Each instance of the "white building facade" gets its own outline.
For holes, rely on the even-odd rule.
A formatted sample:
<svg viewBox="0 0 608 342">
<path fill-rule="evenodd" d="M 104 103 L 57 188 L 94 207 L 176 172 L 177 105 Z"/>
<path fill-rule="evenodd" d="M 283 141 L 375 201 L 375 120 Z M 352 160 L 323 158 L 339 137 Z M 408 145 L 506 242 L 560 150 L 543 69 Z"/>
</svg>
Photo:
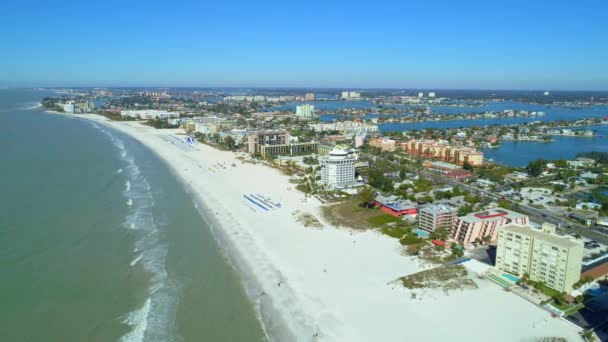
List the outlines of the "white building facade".
<svg viewBox="0 0 608 342">
<path fill-rule="evenodd" d="M 355 184 L 355 169 L 356 157 L 354 153 L 344 150 L 338 149 L 334 149 L 329 152 L 329 154 L 320 158 L 321 174 L 321 181 L 329 187 L 339 189 L 351 187 Z"/>
<path fill-rule="evenodd" d="M 555 226 L 544 223 L 540 231 L 526 225 L 509 224 L 502 227 L 499 232 L 495 268 L 501 271 L 505 271 L 518 276 L 528 275 L 530 280 L 538 281 L 555 290 L 570 293 L 573 289 L 573 284 L 580 280 L 584 247 L 582 241 L 568 236 L 560 236 L 555 234 Z"/>
</svg>

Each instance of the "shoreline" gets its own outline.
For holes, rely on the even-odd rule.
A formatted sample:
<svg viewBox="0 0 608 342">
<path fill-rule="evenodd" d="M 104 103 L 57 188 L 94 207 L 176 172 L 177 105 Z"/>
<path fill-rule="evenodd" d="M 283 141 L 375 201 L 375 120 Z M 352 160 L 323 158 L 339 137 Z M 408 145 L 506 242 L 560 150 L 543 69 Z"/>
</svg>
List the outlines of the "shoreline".
<svg viewBox="0 0 608 342">
<path fill-rule="evenodd" d="M 175 166 L 161 153 L 147 142 L 132 132 L 121 127 L 119 122 L 115 122 L 96 114 L 87 114 L 72 117 L 90 120 L 126 134 L 148 148 L 165 164 L 191 198 L 201 218 L 208 226 L 222 255 L 228 263 L 238 274 L 241 283 L 246 294 L 254 308 L 259 321 L 268 341 L 298 341 L 292 330 L 280 328 L 288 325 L 287 318 L 278 311 L 271 296 L 259 296 L 259 294 L 265 292 L 263 284 L 255 278 L 254 269 L 247 260 L 247 256 L 235 245 L 228 231 L 237 224 L 227 210 L 221 206 L 213 209 L 207 204 L 204 198 L 213 198 L 212 202 L 216 202 L 213 195 L 193 188 L 192 182 L 187 181 Z M 230 219 L 222 224 L 218 218 L 218 212 L 225 212 Z M 58 112 L 46 111 L 53 114 L 64 114 Z M 134 124 L 139 125 L 138 121 L 133 121 Z M 279 274 L 278 270 L 273 270 Z M 141 127 L 150 128 L 146 126 Z"/>
<path fill-rule="evenodd" d="M 579 334 L 560 320 L 548 320 L 549 313 L 516 299 L 513 294 L 505 293 L 493 284 L 477 279 L 481 289 L 459 291 L 445 295 L 441 291 L 425 290 L 424 298 L 411 299 L 408 290 L 386 285 L 392 280 L 423 269 L 416 258 L 401 256 L 398 242 L 375 231 L 358 232 L 330 226 L 319 214 L 320 202 L 297 191 L 279 171 L 268 167 L 246 163 L 235 158 L 236 154 L 197 143 L 198 151 L 186 152 L 162 138 L 180 130 L 159 130 L 133 122 L 115 122 L 97 114 L 73 116 L 93 121 L 126 134 L 143 144 L 166 163 L 192 198 L 203 220 L 207 222 L 221 250 L 233 268 L 237 271 L 269 341 L 352 341 L 420 339 L 435 341 L 443 340 L 445 335 L 436 330 L 429 330 L 429 323 L 440 320 L 445 331 L 454 331 L 471 319 L 479 320 L 487 326 L 491 321 L 489 308 L 483 308 L 484 301 L 496 300 L 502 318 L 497 327 L 479 328 L 477 332 L 462 331 L 463 340 L 485 340 L 491 332 L 500 335 L 493 339 L 498 341 L 559 335 L 574 339 Z M 255 211 L 243 202 L 242 195 L 261 193 L 282 204 L 281 208 L 266 211 Z M 314 215 L 325 226 L 321 229 L 305 227 L 295 218 L 296 211 Z M 513 336 L 512 326 L 518 326 L 524 335 Z M 467 306 L 463 315 L 457 311 Z"/>
</svg>

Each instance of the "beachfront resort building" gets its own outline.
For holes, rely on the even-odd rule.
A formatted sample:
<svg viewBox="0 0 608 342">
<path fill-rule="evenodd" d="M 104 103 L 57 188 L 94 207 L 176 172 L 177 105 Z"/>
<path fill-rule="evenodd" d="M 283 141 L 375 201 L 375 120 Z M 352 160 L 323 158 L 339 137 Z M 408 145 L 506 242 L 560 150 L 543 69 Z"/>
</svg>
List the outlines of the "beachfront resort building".
<svg viewBox="0 0 608 342">
<path fill-rule="evenodd" d="M 302 105 L 296 106 L 296 116 L 301 117 L 311 118 L 315 116 L 314 105 L 309 104 L 306 104 Z"/>
<path fill-rule="evenodd" d="M 335 148 L 336 149 L 331 150 L 328 155 L 320 157 L 319 160 L 321 168 L 321 179 L 322 183 L 332 188 L 341 189 L 350 187 L 355 184 L 355 165 L 357 157 L 352 150 L 348 150 Z"/>
<path fill-rule="evenodd" d="M 411 155 L 430 158 L 434 158 L 461 165 L 467 163 L 473 166 L 478 166 L 483 165 L 483 153 L 471 147 L 451 145 L 447 142 L 441 142 L 434 140 L 417 140 L 413 139 L 399 144 L 400 148 Z"/>
<path fill-rule="evenodd" d="M 450 206 L 443 204 L 433 204 L 426 207 L 419 209 L 418 213 L 419 224 L 419 228 L 431 232 L 435 231 L 437 229 L 443 228 L 450 230 L 456 218 L 456 210 Z"/>
<path fill-rule="evenodd" d="M 582 241 L 570 236 L 557 236 L 555 225 L 544 223 L 540 230 L 527 225 L 509 224 L 501 227 L 499 232 L 495 268 L 502 272 L 507 272 L 521 277 L 526 273 L 531 281 L 541 282 L 548 287 L 561 292 L 571 292 L 574 284 L 580 279 L 584 247 Z"/>
<path fill-rule="evenodd" d="M 529 220 L 528 216 L 506 209 L 498 208 L 485 211 L 473 213 L 463 216 L 457 217 L 450 231 L 450 237 L 458 243 L 464 245 L 475 242 L 483 242 L 492 244 L 496 243 L 498 236 L 499 228 L 509 223 L 524 225 L 528 224 Z"/>
<path fill-rule="evenodd" d="M 276 145 L 264 145 L 260 146 L 260 155 L 264 158 L 271 156 L 278 156 L 280 155 L 284 156 L 288 155 L 291 156 L 317 153 L 319 142 L 304 142 L 302 143 L 292 143 Z"/>
<path fill-rule="evenodd" d="M 120 114 L 122 117 L 126 117 L 137 118 L 147 120 L 155 119 L 159 119 L 180 118 L 180 112 L 172 112 L 161 110 L 143 109 L 145 110 L 121 110 Z"/>
<path fill-rule="evenodd" d="M 313 93 L 306 93 L 305 96 L 305 100 L 308 101 L 314 101 L 315 99 L 315 94 Z"/>
<path fill-rule="evenodd" d="M 288 131 L 276 130 L 270 130 L 266 131 L 258 131 L 250 134 L 248 138 L 248 150 L 250 154 L 261 154 L 261 147 L 265 145 L 287 145 L 290 140 L 290 136 Z"/>
</svg>

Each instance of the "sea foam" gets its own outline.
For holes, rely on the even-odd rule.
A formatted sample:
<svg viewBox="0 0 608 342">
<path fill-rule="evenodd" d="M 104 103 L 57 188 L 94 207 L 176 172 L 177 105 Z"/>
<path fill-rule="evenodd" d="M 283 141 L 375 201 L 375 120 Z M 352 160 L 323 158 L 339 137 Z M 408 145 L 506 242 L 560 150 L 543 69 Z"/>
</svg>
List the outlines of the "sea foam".
<svg viewBox="0 0 608 342">
<path fill-rule="evenodd" d="M 151 299 L 149 296 L 142 307 L 129 313 L 125 318 L 123 322 L 133 327 L 133 330 L 121 337 L 121 341 L 130 342 L 139 342 L 144 340 L 146 330 L 147 330 L 148 321 L 147 318 L 150 312 L 151 304 Z"/>
<path fill-rule="evenodd" d="M 124 220 L 124 227 L 132 231 L 135 237 L 134 249 L 138 255 L 128 263 L 132 267 L 139 263 L 150 277 L 147 290 L 148 298 L 141 308 L 134 309 L 125 316 L 124 322 L 132 327 L 131 331 L 122 337 L 122 341 L 132 341 L 153 340 L 172 341 L 171 328 L 175 319 L 175 313 L 179 296 L 175 293 L 179 290 L 179 286 L 169 281 L 167 271 L 165 267 L 168 250 L 167 244 L 163 241 L 153 214 L 156 208 L 150 185 L 123 141 L 110 131 L 98 125 L 94 125 L 108 137 L 117 151 L 123 165 L 118 174 L 126 178 L 122 192 L 128 206 L 128 213 Z"/>
</svg>

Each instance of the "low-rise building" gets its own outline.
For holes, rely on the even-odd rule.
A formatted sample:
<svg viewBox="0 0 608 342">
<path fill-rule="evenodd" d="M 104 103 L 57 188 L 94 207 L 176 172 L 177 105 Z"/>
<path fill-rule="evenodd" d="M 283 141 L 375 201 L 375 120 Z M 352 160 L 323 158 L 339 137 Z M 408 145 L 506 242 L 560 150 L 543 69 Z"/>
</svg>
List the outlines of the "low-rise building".
<svg viewBox="0 0 608 342">
<path fill-rule="evenodd" d="M 498 239 L 496 261 L 496 269 L 502 272 L 507 272 L 520 277 L 527 275 L 530 280 L 540 282 L 555 290 L 568 293 L 573 290 L 573 286 L 580 278 L 583 255 L 583 243 L 570 236 L 560 236 L 555 233 L 556 229 L 554 225 L 544 223 L 540 230 L 527 225 L 508 224 L 500 228 Z"/>
<path fill-rule="evenodd" d="M 369 145 L 375 147 L 379 148 L 383 151 L 394 151 L 396 148 L 396 141 L 388 138 L 377 138 L 379 139 L 374 139 L 369 142 Z"/>
<path fill-rule="evenodd" d="M 450 230 L 456 218 L 456 210 L 450 206 L 443 204 L 433 204 L 418 210 L 419 228 L 427 231 L 432 232 L 438 229 L 443 228 Z"/>
<path fill-rule="evenodd" d="M 478 186 L 483 187 L 490 187 L 495 185 L 495 183 L 489 180 L 485 179 L 477 179 L 476 182 Z"/>
<path fill-rule="evenodd" d="M 498 208 L 496 209 L 473 213 L 456 218 L 455 222 L 451 229 L 450 234 L 451 238 L 460 244 L 466 244 L 476 242 L 496 243 L 500 227 L 512 223 L 526 225 L 529 221 L 528 216 L 506 209 Z"/>
<path fill-rule="evenodd" d="M 471 177 L 474 175 L 471 171 L 463 169 L 463 168 L 457 165 L 441 161 L 436 161 L 428 162 L 428 161 L 423 164 L 431 171 L 441 173 L 450 178 L 458 179 L 462 179 Z"/>
<path fill-rule="evenodd" d="M 388 196 L 377 195 L 375 198 L 375 204 L 383 211 L 393 216 L 398 217 L 405 215 L 417 215 L 417 208 L 411 201 L 399 199 L 397 196 Z"/>
</svg>

